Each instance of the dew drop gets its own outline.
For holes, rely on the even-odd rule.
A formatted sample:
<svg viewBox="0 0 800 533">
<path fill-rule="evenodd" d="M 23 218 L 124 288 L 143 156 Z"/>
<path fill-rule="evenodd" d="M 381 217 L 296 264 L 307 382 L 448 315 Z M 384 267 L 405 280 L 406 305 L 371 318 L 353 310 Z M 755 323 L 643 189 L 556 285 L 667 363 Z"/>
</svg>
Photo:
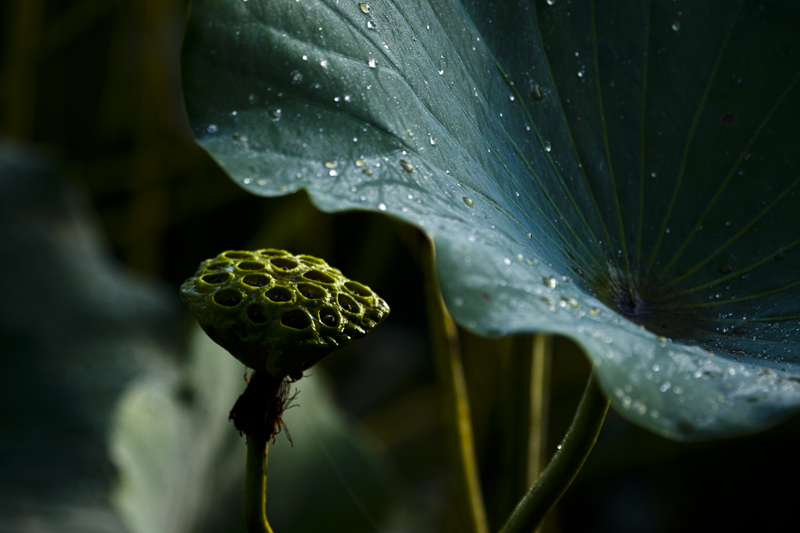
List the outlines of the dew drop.
<svg viewBox="0 0 800 533">
<path fill-rule="evenodd" d="M 415 170 L 414 169 L 413 165 L 402 159 L 399 162 L 401 167 L 406 171 L 406 172 L 411 173 Z"/>
<path fill-rule="evenodd" d="M 368 62 L 368 66 L 371 68 L 376 68 L 377 64 L 377 62 L 374 58 L 370 58 Z"/>
<path fill-rule="evenodd" d="M 543 99 L 544 95 L 542 87 L 536 83 L 531 90 L 531 95 L 536 101 L 540 101 Z"/>
<path fill-rule="evenodd" d="M 561 299 L 562 303 L 574 309 L 577 309 L 579 305 L 578 301 L 576 299 L 568 297 L 561 297 Z"/>
<path fill-rule="evenodd" d="M 290 73 L 291 79 L 292 84 L 298 84 L 302 82 L 303 78 L 303 74 L 297 70 L 295 70 Z"/>
<path fill-rule="evenodd" d="M 510 101 L 515 101 L 515 97 L 514 95 L 510 95 L 509 97 Z"/>
<path fill-rule="evenodd" d="M 600 310 L 594 307 L 593 307 L 589 309 L 589 315 L 594 316 L 600 316 L 601 313 Z"/>
<path fill-rule="evenodd" d="M 551 6 L 555 4 L 555 0 L 547 0 L 547 4 Z"/>
<path fill-rule="evenodd" d="M 473 200 L 467 197 L 462 197 L 463 202 L 469 207 L 472 207 L 474 203 Z"/>
<path fill-rule="evenodd" d="M 370 12 L 370 7 L 367 3 L 361 2 L 359 2 L 359 8 L 360 8 L 362 12 L 366 14 Z"/>
<path fill-rule="evenodd" d="M 337 167 L 337 161 L 331 160 L 327 160 L 324 162 L 324 166 L 329 169 L 333 169 Z"/>
<path fill-rule="evenodd" d="M 577 72 L 578 77 L 583 77 L 585 73 L 585 69 L 582 68 L 582 69 Z"/>
<path fill-rule="evenodd" d="M 378 205 L 378 209 L 381 211 L 386 211 L 387 207 L 385 203 L 379 203 Z"/>
<path fill-rule="evenodd" d="M 676 31 L 676 32 L 680 30 L 681 26 L 680 22 L 679 21 L 675 21 L 671 26 L 672 30 Z"/>
<path fill-rule="evenodd" d="M 355 160 L 355 165 L 358 167 L 364 167 L 366 164 L 365 160 L 364 160 L 360 158 Z"/>
<path fill-rule="evenodd" d="M 362 171 L 365 175 L 370 176 L 374 175 L 372 170 L 368 168 L 364 168 Z"/>
<path fill-rule="evenodd" d="M 552 147 L 551 148 L 551 144 L 549 141 L 545 141 L 544 146 L 544 148 L 546 152 L 550 152 Z"/>
<path fill-rule="evenodd" d="M 438 71 L 439 75 L 443 75 L 444 74 L 444 70 L 443 69 L 439 69 Z"/>
<path fill-rule="evenodd" d="M 329 171 L 329 176 L 334 177 L 338 176 L 338 171 L 334 169 L 333 169 Z"/>
<path fill-rule="evenodd" d="M 555 289 L 558 285 L 558 281 L 553 277 L 543 277 L 542 280 L 545 286 L 551 289 Z"/>
<path fill-rule="evenodd" d="M 324 68 L 327 68 L 328 64 L 328 62 L 327 60 L 324 60 L 320 61 L 320 66 Z"/>
<path fill-rule="evenodd" d="M 526 235 L 528 239 L 532 239 L 532 233 L 530 232 L 526 232 Z"/>
<path fill-rule="evenodd" d="M 210 134 L 212 134 L 217 133 L 218 129 L 217 125 L 213 124 L 211 124 L 207 127 L 206 131 Z"/>
<path fill-rule="evenodd" d="M 277 122 L 281 117 L 282 112 L 280 108 L 269 108 L 268 110 L 268 114 L 270 118 L 273 122 Z"/>
</svg>

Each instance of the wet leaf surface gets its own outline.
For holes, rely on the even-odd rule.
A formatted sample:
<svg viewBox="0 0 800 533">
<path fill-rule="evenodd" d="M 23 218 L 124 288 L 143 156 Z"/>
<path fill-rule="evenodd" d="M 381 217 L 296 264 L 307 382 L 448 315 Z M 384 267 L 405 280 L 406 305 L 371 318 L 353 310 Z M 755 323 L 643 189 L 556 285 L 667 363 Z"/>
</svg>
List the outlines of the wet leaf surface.
<svg viewBox="0 0 800 533">
<path fill-rule="evenodd" d="M 185 38 L 182 63 L 185 97 L 195 137 L 239 184 L 256 195 L 275 196 L 305 189 L 323 211 L 362 209 L 385 213 L 423 229 L 436 240 L 441 286 L 450 311 L 464 327 L 487 336 L 543 331 L 569 336 L 585 349 L 616 409 L 635 422 L 670 438 L 692 440 L 748 433 L 776 423 L 797 410 L 800 400 L 798 357 L 800 212 L 797 208 L 800 56 L 795 54 L 800 11 L 795 7 L 742 2 L 647 2 L 633 6 L 587 1 L 378 3 L 363 11 L 356 2 L 254 0 L 226 3 L 195 0 Z"/>
</svg>

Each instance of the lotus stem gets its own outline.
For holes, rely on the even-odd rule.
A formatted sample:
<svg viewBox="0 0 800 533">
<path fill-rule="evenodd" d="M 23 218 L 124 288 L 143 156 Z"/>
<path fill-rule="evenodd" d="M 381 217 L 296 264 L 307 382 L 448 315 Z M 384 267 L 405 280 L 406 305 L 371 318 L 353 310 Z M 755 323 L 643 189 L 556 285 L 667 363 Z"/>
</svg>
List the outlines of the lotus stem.
<svg viewBox="0 0 800 533">
<path fill-rule="evenodd" d="M 435 269 L 435 254 L 433 242 L 427 241 L 422 246 L 422 261 L 425 284 L 426 299 L 431 335 L 437 366 L 437 371 L 443 395 L 446 428 L 454 452 L 449 455 L 454 458 L 453 469 L 458 508 L 465 521 L 463 531 L 471 533 L 488 533 L 488 523 L 481 489 L 474 442 L 467 388 L 461 356 L 457 329 L 442 300 Z"/>
<path fill-rule="evenodd" d="M 584 463 L 597 438 L 608 410 L 609 402 L 601 393 L 594 374 L 592 373 L 572 423 L 556 453 L 537 481 L 519 503 L 502 529 L 500 533 L 530 533 L 537 529 L 570 485 Z"/>
<path fill-rule="evenodd" d="M 247 438 L 247 454 L 244 509 L 246 526 L 248 533 L 273 533 L 266 516 L 266 493 L 269 440 L 252 436 Z"/>
</svg>

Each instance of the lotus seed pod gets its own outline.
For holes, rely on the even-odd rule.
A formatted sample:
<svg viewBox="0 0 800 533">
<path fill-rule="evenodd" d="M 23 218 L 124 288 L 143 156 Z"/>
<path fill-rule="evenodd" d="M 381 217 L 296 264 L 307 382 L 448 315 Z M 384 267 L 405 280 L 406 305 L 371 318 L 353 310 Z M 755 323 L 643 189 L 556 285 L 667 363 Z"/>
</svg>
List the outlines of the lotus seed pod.
<svg viewBox="0 0 800 533">
<path fill-rule="evenodd" d="M 256 370 L 264 370 L 279 378 L 300 373 L 332 351 L 345 345 L 350 339 L 363 337 L 389 314 L 389 306 L 368 287 L 348 279 L 321 259 L 306 255 L 293 255 L 283 250 L 262 249 L 255 251 L 227 251 L 201 263 L 195 275 L 184 282 L 180 290 L 181 297 L 209 336 L 247 366 Z"/>
</svg>

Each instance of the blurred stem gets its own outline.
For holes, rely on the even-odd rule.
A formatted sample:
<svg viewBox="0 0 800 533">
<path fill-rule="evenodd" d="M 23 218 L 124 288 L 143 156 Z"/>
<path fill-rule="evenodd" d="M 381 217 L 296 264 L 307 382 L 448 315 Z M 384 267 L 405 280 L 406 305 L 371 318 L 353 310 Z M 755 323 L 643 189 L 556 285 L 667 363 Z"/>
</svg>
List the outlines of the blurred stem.
<svg viewBox="0 0 800 533">
<path fill-rule="evenodd" d="M 433 243 L 426 239 L 422 244 L 421 256 L 430 329 L 444 405 L 446 430 L 453 448 L 453 470 L 459 510 L 465 521 L 466 532 L 475 533 L 488 533 L 488 526 L 477 466 L 468 396 L 460 350 L 457 329 L 442 300 L 435 267 L 435 252 Z"/>
<path fill-rule="evenodd" d="M 606 415 L 609 403 L 602 394 L 592 372 L 572 424 L 553 458 L 537 481 L 519 503 L 500 533 L 528 533 L 536 530 L 567 489 L 583 465 L 597 438 Z"/>
<path fill-rule="evenodd" d="M 509 348 L 504 355 L 501 379 L 502 386 L 498 411 L 501 418 L 500 430 L 503 449 L 500 459 L 501 482 L 497 487 L 497 500 L 496 515 L 505 519 L 539 476 L 543 467 L 547 438 L 549 395 L 549 372 L 551 359 L 552 335 L 518 335 L 510 338 Z"/>
<path fill-rule="evenodd" d="M 544 334 L 538 334 L 533 337 L 530 376 L 530 388 L 529 399 L 530 405 L 529 420 L 531 437 L 528 441 L 528 454 L 526 487 L 531 486 L 541 474 L 545 461 L 545 453 L 547 442 L 547 431 L 549 418 L 550 376 L 550 369 L 552 356 L 553 336 Z"/>
<path fill-rule="evenodd" d="M 39 50 L 44 12 L 44 0 L 19 0 L 7 8 L 7 13 L 11 14 L 5 29 L 8 33 L 5 66 L 0 85 L 5 89 L 4 99 L 5 117 L 3 128 L 6 136 L 29 140 L 33 133 L 35 115 L 37 71 L 39 64 Z"/>
<path fill-rule="evenodd" d="M 247 436 L 247 454 L 244 509 L 245 515 L 245 521 L 248 533 L 273 533 L 266 516 L 266 497 L 268 446 L 269 441 Z"/>
</svg>

